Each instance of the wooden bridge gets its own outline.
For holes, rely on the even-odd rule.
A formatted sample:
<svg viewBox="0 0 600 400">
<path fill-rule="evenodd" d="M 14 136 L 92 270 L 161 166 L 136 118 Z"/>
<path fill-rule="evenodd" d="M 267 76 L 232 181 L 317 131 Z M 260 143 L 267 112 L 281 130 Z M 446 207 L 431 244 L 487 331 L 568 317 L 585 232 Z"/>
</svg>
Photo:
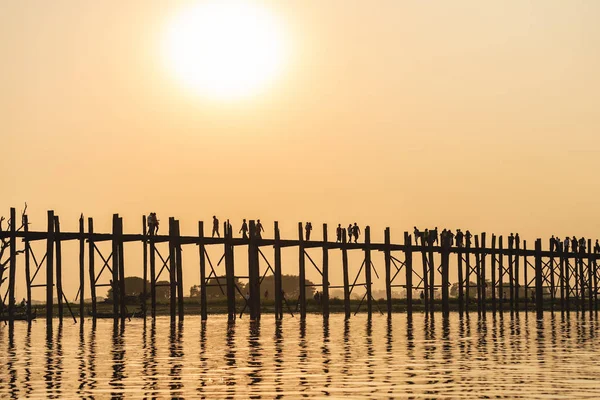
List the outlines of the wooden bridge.
<svg viewBox="0 0 600 400">
<path fill-rule="evenodd" d="M 337 286 L 344 291 L 344 311 L 347 319 L 352 315 L 350 295 L 355 286 L 364 286 L 365 293 L 358 307 L 365 306 L 369 319 L 373 312 L 372 284 L 374 268 L 371 252 L 382 252 L 384 256 L 387 315 L 391 318 L 393 306 L 392 289 L 399 287 L 406 289 L 405 310 L 411 316 L 415 304 L 423 305 L 425 312 L 432 313 L 441 308 L 442 315 L 449 315 L 451 302 L 456 302 L 460 314 L 476 307 L 478 313 L 527 310 L 534 307 L 538 318 L 542 318 L 544 309 L 581 312 L 598 310 L 598 254 L 592 251 L 592 241 L 588 240 L 587 251 L 567 252 L 559 244 L 543 251 L 541 238 L 536 240 L 533 249 L 527 247 L 527 243 L 511 240 L 505 248 L 502 236 L 482 234 L 474 235 L 474 243 L 467 241 L 464 247 L 454 247 L 446 240 L 439 245 L 413 243 L 409 232 L 404 232 L 402 244 L 392 244 L 390 228 L 385 229 L 383 243 L 372 243 L 370 227 L 364 229 L 364 243 L 347 243 L 345 229 L 340 243 L 329 241 L 327 225 L 323 223 L 323 239 L 315 241 L 304 240 L 302 223 L 298 223 L 298 239 L 281 239 L 278 222 L 274 222 L 274 238 L 262 238 L 257 235 L 254 221 L 249 221 L 249 238 L 233 238 L 231 224 L 224 222 L 224 238 L 205 237 L 203 221 L 198 222 L 198 236 L 181 236 L 178 219 L 169 218 L 168 235 L 148 235 L 146 217 L 141 218 L 142 234 L 123 233 L 123 219 L 117 214 L 113 215 L 111 233 L 96 233 L 92 217 L 88 218 L 86 232 L 84 217 L 79 218 L 79 232 L 61 232 L 59 216 L 48 210 L 46 231 L 29 231 L 28 217 L 24 212 L 19 226 L 15 208 L 10 208 L 9 230 L 0 230 L 2 245 L 0 252 L 0 282 L 4 282 L 5 269 L 9 269 L 7 289 L 0 304 L 2 315 L 12 323 L 17 317 L 15 298 L 15 282 L 19 261 L 23 258 L 27 292 L 26 317 L 32 316 L 31 288 L 42 287 L 46 289 L 46 324 L 51 330 L 54 313 L 54 294 L 58 300 L 58 317 L 62 321 L 65 306 L 70 307 L 64 294 L 62 283 L 62 242 L 79 241 L 79 316 L 82 324 L 85 316 L 85 275 L 89 274 L 92 318 L 97 318 L 96 288 L 109 285 L 113 290 L 112 318 L 124 320 L 128 316 L 125 299 L 125 272 L 124 251 L 127 243 L 138 242 L 143 243 L 143 279 L 150 282 L 150 294 L 145 283 L 141 300 L 144 312 L 149 298 L 151 317 L 156 315 L 156 291 L 158 279 L 165 270 L 169 275 L 171 321 L 184 318 L 183 274 L 181 252 L 182 246 L 198 245 L 199 259 L 201 319 L 207 320 L 207 288 L 212 278 L 226 295 L 229 321 L 236 319 L 236 292 L 243 300 L 253 321 L 261 318 L 260 284 L 268 272 L 273 272 L 275 284 L 275 318 L 283 318 L 281 248 L 298 248 L 299 295 L 297 306 L 301 320 L 306 317 L 306 261 L 319 272 L 322 279 L 320 286 L 323 318 L 328 318 L 330 311 L 329 259 L 338 250 L 342 258 L 343 285 Z M 217 266 L 224 260 L 226 281 L 221 284 L 206 249 L 210 246 L 223 246 L 223 255 Z M 352 284 L 348 269 L 348 251 L 361 251 L 364 255 L 362 264 Z M 246 247 L 248 254 L 247 274 L 240 275 L 234 264 L 234 248 Z M 457 258 L 458 299 L 450 299 L 450 258 Z M 39 262 L 31 249 L 31 242 L 45 241 L 46 253 Z M 320 268 L 307 252 L 310 247 L 323 249 Z M 244 296 L 236 283 L 236 278 L 248 279 L 249 296 Z M 102 242 L 111 242 L 111 253 L 106 257 L 96 245 Z M 158 243 L 168 243 L 168 256 L 164 258 L 157 248 Z M 36 283 L 38 272 L 45 264 L 46 282 Z M 265 248 L 273 249 L 273 267 L 264 253 Z M 103 274 L 110 274 L 110 284 L 97 283 Z M 434 298 L 435 289 L 441 290 L 441 301 Z M 413 268 L 414 258 L 421 258 L 420 266 Z M 413 299 L 414 290 L 422 292 L 419 299 Z M 9 252 L 7 261 L 1 262 L 6 248 Z M 472 299 L 472 278 L 477 293 Z M 24 244 L 23 249 L 17 249 L 20 238 Z M 261 275 L 261 261 L 266 267 Z"/>
</svg>

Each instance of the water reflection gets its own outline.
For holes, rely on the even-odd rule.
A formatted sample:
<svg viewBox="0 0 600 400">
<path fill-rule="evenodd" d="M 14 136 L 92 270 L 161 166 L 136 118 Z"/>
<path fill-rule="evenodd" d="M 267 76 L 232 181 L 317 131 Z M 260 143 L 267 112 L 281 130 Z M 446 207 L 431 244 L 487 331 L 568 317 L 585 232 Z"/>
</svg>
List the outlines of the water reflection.
<svg viewBox="0 0 600 400">
<path fill-rule="evenodd" d="M 376 317 L 371 320 L 359 315 L 346 322 L 342 315 L 332 315 L 328 321 L 317 315 L 309 315 L 304 324 L 296 318 L 287 318 L 280 322 L 264 317 L 260 324 L 237 321 L 235 325 L 228 325 L 225 317 L 214 316 L 205 324 L 190 319 L 184 324 L 171 325 L 168 319 L 126 321 L 125 325 L 110 321 L 86 322 L 84 326 L 56 323 L 51 336 L 46 336 L 43 324 L 15 324 L 13 329 L 0 326 L 0 361 L 4 367 L 0 372 L 0 398 L 60 398 L 103 397 L 122 398 L 136 397 L 155 398 L 246 398 L 349 397 L 480 398 L 599 397 L 600 372 L 598 342 L 598 321 L 587 314 L 547 314 L 543 321 L 537 321 L 534 313 L 490 313 L 487 319 L 465 313 L 462 317 L 453 313 L 449 319 L 415 314 L 412 319 L 400 314 L 391 319 Z"/>
</svg>

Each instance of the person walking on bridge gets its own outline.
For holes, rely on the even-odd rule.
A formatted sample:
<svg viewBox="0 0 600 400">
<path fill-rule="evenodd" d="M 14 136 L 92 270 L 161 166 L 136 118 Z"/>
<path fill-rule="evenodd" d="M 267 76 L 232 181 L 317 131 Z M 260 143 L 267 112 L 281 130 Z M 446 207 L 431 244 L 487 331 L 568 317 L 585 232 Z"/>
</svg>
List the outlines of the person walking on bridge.
<svg viewBox="0 0 600 400">
<path fill-rule="evenodd" d="M 360 233 L 360 229 L 355 221 L 353 228 L 352 226 L 352 228 L 354 239 L 354 243 L 357 243 Z"/>
<path fill-rule="evenodd" d="M 336 229 L 336 243 L 338 243 L 342 242 L 343 228 L 342 230 L 341 224 L 338 224 L 338 226 Z"/>
<path fill-rule="evenodd" d="M 247 219 L 243 219 L 243 222 L 241 228 L 239 232 L 243 233 L 242 234 L 242 238 L 244 239 L 248 239 L 248 226 L 246 220 Z"/>
<path fill-rule="evenodd" d="M 417 227 L 415 225 L 414 228 L 414 233 L 415 241 L 415 245 L 418 245 L 418 242 L 421 237 L 422 239 L 421 233 Z"/>
<path fill-rule="evenodd" d="M 213 222 L 212 237 L 216 236 L 214 235 L 216 234 L 220 239 L 219 228 L 219 221 L 216 216 L 213 216 Z"/>
<path fill-rule="evenodd" d="M 573 253 L 577 253 L 578 249 L 578 241 L 576 237 L 574 235 L 571 240 L 571 245 Z"/>
<path fill-rule="evenodd" d="M 312 226 L 311 222 L 307 222 L 305 226 L 305 233 L 306 241 L 310 241 L 310 235 L 312 230 Z"/>
<path fill-rule="evenodd" d="M 564 239 L 563 246 L 563 252 L 567 253 L 569 252 L 570 240 L 568 236 Z"/>
<path fill-rule="evenodd" d="M 456 238 L 456 243 L 457 247 L 462 248 L 463 246 L 463 241 L 464 235 L 460 229 L 457 229 Z"/>
<path fill-rule="evenodd" d="M 159 224 L 159 220 L 158 220 L 155 212 L 151 212 L 148 216 L 147 220 L 148 230 L 149 230 L 148 234 L 151 236 L 158 234 Z"/>
<path fill-rule="evenodd" d="M 353 229 L 352 224 L 349 224 L 347 231 L 348 237 L 348 243 L 351 243 L 352 241 L 353 233 Z"/>
<path fill-rule="evenodd" d="M 264 229 L 260 221 L 260 219 L 258 219 L 255 227 L 256 233 L 256 238 L 258 239 L 262 239 L 262 232 L 264 232 Z"/>
</svg>

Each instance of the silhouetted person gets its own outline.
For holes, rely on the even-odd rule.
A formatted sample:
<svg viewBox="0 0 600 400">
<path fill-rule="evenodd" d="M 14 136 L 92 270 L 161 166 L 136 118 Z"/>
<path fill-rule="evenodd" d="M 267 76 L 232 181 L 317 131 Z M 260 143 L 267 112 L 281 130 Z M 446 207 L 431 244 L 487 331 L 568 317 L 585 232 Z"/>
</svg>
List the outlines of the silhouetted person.
<svg viewBox="0 0 600 400">
<path fill-rule="evenodd" d="M 423 246 L 427 245 L 430 239 L 430 233 L 428 229 L 427 227 L 421 235 L 421 242 L 422 246 Z"/>
<path fill-rule="evenodd" d="M 424 292 L 425 291 L 421 290 L 420 295 L 420 299 L 423 300 L 424 300 L 425 297 Z"/>
<path fill-rule="evenodd" d="M 269 294 L 267 289 L 264 293 L 264 298 L 267 299 L 268 299 Z"/>
<path fill-rule="evenodd" d="M 573 253 L 577 253 L 578 249 L 578 242 L 575 236 L 573 236 L 571 241 L 571 245 Z"/>
<path fill-rule="evenodd" d="M 341 224 L 338 224 L 338 227 L 336 229 L 336 243 L 338 242 L 342 242 L 343 228 L 342 230 Z"/>
<path fill-rule="evenodd" d="M 212 237 L 216 236 L 215 235 L 215 234 L 219 237 L 220 237 L 219 230 L 219 221 L 216 216 L 213 216 L 213 222 Z"/>
<path fill-rule="evenodd" d="M 463 243 L 464 235 L 460 229 L 457 229 L 456 238 L 456 243 L 457 247 L 461 248 L 463 247 Z"/>
<path fill-rule="evenodd" d="M 585 238 L 582 237 L 579 241 L 579 249 L 581 253 L 584 253 L 586 250 L 586 242 Z"/>
<path fill-rule="evenodd" d="M 508 238 L 508 244 L 509 248 L 513 248 L 514 246 L 514 244 L 515 238 L 513 233 L 512 232 Z"/>
<path fill-rule="evenodd" d="M 158 233 L 158 231 L 159 223 L 157 218 L 156 213 L 152 212 L 147 216 L 148 233 L 151 237 L 152 236 Z"/>
<path fill-rule="evenodd" d="M 439 244 L 438 231 L 438 227 L 434 227 L 436 228 L 432 231 L 430 231 L 430 243 L 435 244 Z"/>
<path fill-rule="evenodd" d="M 520 238 L 519 233 L 516 233 L 515 238 L 515 242 L 516 248 L 519 248 L 520 246 Z"/>
<path fill-rule="evenodd" d="M 414 229 L 415 245 L 418 245 L 418 242 L 421 237 L 421 233 L 417 227 L 415 225 Z"/>
<path fill-rule="evenodd" d="M 598 240 L 599 239 L 596 239 L 594 247 L 594 253 L 596 253 L 596 254 L 600 253 L 600 244 Z"/>
<path fill-rule="evenodd" d="M 556 240 L 553 234 L 550 240 L 550 251 L 553 252 L 555 251 L 556 247 Z"/>
<path fill-rule="evenodd" d="M 454 237 L 455 237 L 454 233 L 450 230 L 448 230 L 447 233 L 448 242 L 448 246 L 452 247 L 454 244 Z"/>
<path fill-rule="evenodd" d="M 569 237 L 567 237 L 564 239 L 563 246 L 563 251 L 568 254 L 570 245 L 570 241 Z"/>
<path fill-rule="evenodd" d="M 472 235 L 468 229 L 465 234 L 466 244 L 466 245 L 470 246 L 471 244 Z"/>
<path fill-rule="evenodd" d="M 306 241 L 309 241 L 310 239 L 310 235 L 312 230 L 312 226 L 311 222 L 307 222 L 305 225 L 305 233 Z"/>
<path fill-rule="evenodd" d="M 356 222 L 355 222 L 353 227 L 352 227 L 354 239 L 354 242 L 357 243 L 360 233 L 360 229 L 357 224 Z"/>
<path fill-rule="evenodd" d="M 353 233 L 353 229 L 352 224 L 349 224 L 347 231 L 348 237 L 348 243 L 351 243 L 352 241 Z"/>
<path fill-rule="evenodd" d="M 243 219 L 243 222 L 241 228 L 239 232 L 243 233 L 242 234 L 242 238 L 244 239 L 248 239 L 248 226 L 246 220 L 247 219 Z"/>
<path fill-rule="evenodd" d="M 256 233 L 256 238 L 258 239 L 262 239 L 262 232 L 264 232 L 264 229 L 260 221 L 260 219 L 258 219 L 255 227 Z"/>
</svg>

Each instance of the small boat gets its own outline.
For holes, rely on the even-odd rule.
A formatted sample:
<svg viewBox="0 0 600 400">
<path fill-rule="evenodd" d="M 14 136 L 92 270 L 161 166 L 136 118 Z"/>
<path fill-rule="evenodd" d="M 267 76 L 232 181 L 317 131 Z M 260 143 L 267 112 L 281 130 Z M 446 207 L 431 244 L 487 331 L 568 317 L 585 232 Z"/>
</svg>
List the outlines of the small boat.
<svg viewBox="0 0 600 400">
<path fill-rule="evenodd" d="M 37 315 L 37 312 L 33 312 L 29 317 L 26 313 L 18 313 L 14 315 L 13 320 L 16 321 L 30 321 L 36 319 Z M 0 322 L 3 321 L 10 321 L 10 319 L 8 315 L 1 315 L 0 318 Z"/>
</svg>

